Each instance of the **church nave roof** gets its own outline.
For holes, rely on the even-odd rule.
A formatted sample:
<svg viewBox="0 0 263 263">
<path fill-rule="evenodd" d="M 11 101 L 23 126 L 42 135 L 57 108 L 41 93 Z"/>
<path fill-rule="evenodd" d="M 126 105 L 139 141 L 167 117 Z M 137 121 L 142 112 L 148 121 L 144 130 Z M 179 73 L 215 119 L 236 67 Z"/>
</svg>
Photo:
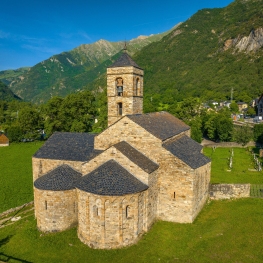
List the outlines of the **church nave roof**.
<svg viewBox="0 0 263 263">
<path fill-rule="evenodd" d="M 163 111 L 162 112 L 158 112 L 143 114 L 127 115 L 127 117 L 139 125 L 153 135 L 163 141 L 190 129 L 190 127 L 180 120 L 167 112 Z"/>
<path fill-rule="evenodd" d="M 211 160 L 207 157 L 201 153 L 202 146 L 189 137 L 185 135 L 184 135 L 179 138 L 176 138 L 163 144 L 163 147 L 169 151 L 175 156 L 177 157 L 192 168 L 193 169 L 199 168 L 200 167 L 210 162 Z"/>
<path fill-rule="evenodd" d="M 87 161 L 93 158 L 103 151 L 98 150 L 94 150 L 94 140 L 95 134 L 85 133 L 58 132 L 55 132 L 36 153 L 32 156 L 36 158 L 53 159 L 59 160 L 82 161 Z"/>
</svg>

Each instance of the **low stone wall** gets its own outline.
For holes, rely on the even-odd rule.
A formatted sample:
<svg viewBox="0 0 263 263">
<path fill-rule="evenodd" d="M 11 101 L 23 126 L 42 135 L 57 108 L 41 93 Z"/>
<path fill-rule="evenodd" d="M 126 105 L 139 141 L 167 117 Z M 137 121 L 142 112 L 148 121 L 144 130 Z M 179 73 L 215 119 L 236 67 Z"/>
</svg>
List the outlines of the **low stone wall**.
<svg viewBox="0 0 263 263">
<path fill-rule="evenodd" d="M 211 184 L 210 187 L 210 198 L 216 200 L 225 199 L 238 198 L 249 197 L 250 195 L 250 184 Z"/>
<path fill-rule="evenodd" d="M 33 202 L 35 201 L 31 201 L 31 202 L 23 204 L 23 205 L 13 208 L 10 209 L 5 211 L 0 214 L 0 218 L 10 214 L 11 213 L 18 211 L 24 208 L 25 207 L 29 206 L 35 203 Z"/>
</svg>

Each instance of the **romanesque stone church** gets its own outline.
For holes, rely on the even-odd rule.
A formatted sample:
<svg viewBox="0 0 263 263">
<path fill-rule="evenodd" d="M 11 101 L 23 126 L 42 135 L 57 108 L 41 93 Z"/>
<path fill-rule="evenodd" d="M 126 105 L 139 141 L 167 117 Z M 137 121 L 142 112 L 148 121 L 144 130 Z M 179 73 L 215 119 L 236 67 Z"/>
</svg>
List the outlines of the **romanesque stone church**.
<svg viewBox="0 0 263 263">
<path fill-rule="evenodd" d="M 134 244 L 152 225 L 158 219 L 172 222 L 189 223 L 193 222 L 207 200 L 210 178 L 211 161 L 202 154 L 202 146 L 190 138 L 190 127 L 177 118 L 166 112 L 159 112 L 143 114 L 143 79 L 144 71 L 131 59 L 127 53 L 123 53 L 120 58 L 107 69 L 108 123 L 108 128 L 99 134 L 57 132 L 52 135 L 33 157 L 33 170 L 35 213 L 39 230 L 47 232 L 62 231 L 77 225 L 78 236 L 82 242 L 93 248 L 110 249 Z"/>
</svg>

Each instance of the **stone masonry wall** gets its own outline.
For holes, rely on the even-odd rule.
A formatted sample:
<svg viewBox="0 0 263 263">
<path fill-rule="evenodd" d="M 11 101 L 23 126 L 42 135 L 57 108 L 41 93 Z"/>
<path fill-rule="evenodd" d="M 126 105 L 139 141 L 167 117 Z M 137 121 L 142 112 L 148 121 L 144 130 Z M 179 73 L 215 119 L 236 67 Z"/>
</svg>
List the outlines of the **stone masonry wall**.
<svg viewBox="0 0 263 263">
<path fill-rule="evenodd" d="M 249 197 L 250 195 L 250 184 L 211 184 L 210 187 L 210 198 L 213 199 L 218 200 L 223 199 L 238 198 Z"/>
<path fill-rule="evenodd" d="M 149 158 L 159 164 L 160 166 L 158 170 L 158 197 L 157 218 L 167 221 L 180 222 L 192 222 L 194 214 L 193 209 L 193 202 L 194 198 L 193 187 L 193 183 L 194 177 L 192 169 L 179 159 L 174 156 L 168 151 L 162 147 L 162 141 L 157 138 L 135 123 L 125 116 L 113 126 L 110 127 L 100 134 L 95 139 L 95 149 L 106 149 L 112 145 L 123 140 L 129 142 L 134 147 L 144 154 Z M 189 131 L 185 133 L 188 135 Z"/>
<path fill-rule="evenodd" d="M 37 226 L 41 231 L 46 232 L 62 231 L 70 228 L 78 224 L 78 213 L 77 196 L 76 189 L 64 191 L 51 191 L 41 190 L 34 188 L 34 197 L 35 215 L 37 219 Z"/>
<path fill-rule="evenodd" d="M 145 195 L 145 200 L 147 208 L 147 220 L 144 225 L 144 228 L 149 229 L 154 221 L 156 217 L 157 213 L 158 193 L 158 171 L 154 171 L 153 173 L 149 174 L 143 170 L 131 161 L 129 159 L 113 146 L 112 146 L 98 156 L 88 162 L 83 164 L 82 170 L 83 176 L 89 173 L 101 165 L 108 161 L 112 159 L 119 163 L 128 171 L 145 184 L 149 186 L 148 192 Z"/>
<path fill-rule="evenodd" d="M 132 244 L 134 244 L 145 230 L 146 215 L 145 198 L 145 192 L 130 195 L 114 197 L 112 196 L 100 196 L 78 190 L 79 210 L 79 217 L 78 236 L 82 242 L 93 248 L 106 249 L 118 248 Z"/>
<path fill-rule="evenodd" d="M 81 172 L 82 164 L 83 162 L 72 161 L 60 160 L 47 159 L 35 158 L 33 156 L 32 161 L 33 178 L 33 182 L 38 178 L 50 171 L 63 164 L 67 164 L 77 171 Z"/>
<path fill-rule="evenodd" d="M 211 169 L 211 163 L 209 163 L 195 170 L 194 175 L 194 191 L 193 210 L 193 221 L 205 204 L 208 198 L 209 194 L 210 179 Z"/>
<path fill-rule="evenodd" d="M 123 116 L 129 114 L 135 114 L 142 113 L 143 97 L 143 70 L 132 67 L 119 67 L 115 68 L 107 68 L 107 85 L 108 107 L 108 126 L 112 125 L 115 122 Z M 120 77 L 123 81 L 123 92 L 122 96 L 118 96 L 116 88 L 116 79 Z M 122 115 L 118 115 L 117 104 L 122 102 Z M 138 82 L 138 89 L 136 93 L 136 82 Z"/>
</svg>

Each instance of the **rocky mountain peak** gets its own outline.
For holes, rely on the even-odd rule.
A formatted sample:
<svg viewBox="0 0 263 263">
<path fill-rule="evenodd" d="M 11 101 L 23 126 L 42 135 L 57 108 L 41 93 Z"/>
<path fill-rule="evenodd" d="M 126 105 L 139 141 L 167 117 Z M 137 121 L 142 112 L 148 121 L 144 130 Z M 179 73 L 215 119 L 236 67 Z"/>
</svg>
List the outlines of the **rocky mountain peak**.
<svg viewBox="0 0 263 263">
<path fill-rule="evenodd" d="M 246 51 L 244 52 L 256 51 L 260 49 L 263 45 L 263 28 L 259 28 L 255 30 L 251 30 L 250 34 L 247 36 L 242 37 L 240 36 L 234 39 L 229 39 L 225 41 L 224 45 L 224 49 L 225 51 L 232 47 L 236 49 L 238 51 Z"/>
</svg>

